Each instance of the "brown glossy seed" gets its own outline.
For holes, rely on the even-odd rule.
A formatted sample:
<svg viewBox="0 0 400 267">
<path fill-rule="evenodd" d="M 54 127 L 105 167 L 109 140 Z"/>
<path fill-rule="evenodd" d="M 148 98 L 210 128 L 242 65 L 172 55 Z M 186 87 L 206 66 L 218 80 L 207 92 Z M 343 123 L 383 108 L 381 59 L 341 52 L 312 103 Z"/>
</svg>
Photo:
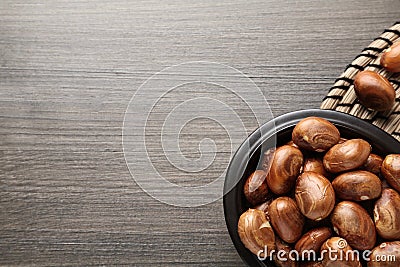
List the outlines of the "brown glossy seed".
<svg viewBox="0 0 400 267">
<path fill-rule="evenodd" d="M 326 151 L 334 145 L 338 143 L 340 136 L 339 130 L 331 123 L 324 119 L 316 117 L 309 117 L 302 120 L 297 124 L 293 130 L 292 135 L 292 139 L 295 144 L 301 148 L 312 151 L 321 152 Z"/>
<path fill-rule="evenodd" d="M 329 227 L 320 227 L 319 228 L 315 228 L 309 231 L 302 236 L 297 242 L 295 246 L 295 250 L 299 253 L 301 259 L 310 260 L 315 260 L 318 258 L 313 255 L 307 252 L 315 251 L 315 256 L 319 253 L 319 252 L 323 243 L 328 239 L 331 237 L 332 233 Z"/>
<path fill-rule="evenodd" d="M 377 175 L 381 174 L 380 173 L 380 171 L 383 160 L 379 155 L 371 153 L 367 159 L 368 160 L 364 163 L 363 168 L 364 169 Z"/>
<path fill-rule="evenodd" d="M 291 141 L 290 141 L 287 143 L 285 144 L 288 145 L 298 148 L 298 147 L 293 141 L 292 139 Z"/>
<path fill-rule="evenodd" d="M 391 189 L 385 189 L 382 191 L 382 195 L 376 202 L 374 208 L 374 219 L 377 232 L 380 236 L 386 239 L 391 240 L 400 240 L 400 196 L 395 190 Z"/>
<path fill-rule="evenodd" d="M 295 201 L 288 197 L 279 197 L 272 202 L 269 207 L 269 213 L 271 221 L 272 226 L 276 233 L 284 241 L 289 243 L 293 243 L 297 241 L 301 236 L 304 225 L 305 220 L 298 207 Z"/>
<path fill-rule="evenodd" d="M 394 241 L 392 242 L 385 242 L 374 248 L 371 253 L 369 257 L 369 260 L 367 266 L 370 267 L 398 267 L 400 263 L 400 241 Z"/>
<path fill-rule="evenodd" d="M 328 173 L 323 165 L 323 161 L 321 157 L 315 156 L 310 156 L 305 158 L 303 166 L 303 172 L 312 171 L 320 174 L 327 178 L 331 176 L 329 172 Z"/>
<path fill-rule="evenodd" d="M 345 239 L 338 237 L 332 237 L 323 244 L 321 248 L 322 266 L 327 267 L 361 267 L 361 264 L 357 255 L 357 252 L 352 249 L 352 248 Z"/>
<path fill-rule="evenodd" d="M 362 201 L 377 198 L 380 196 L 382 189 L 381 180 L 374 174 L 370 172 L 361 170 L 359 171 L 353 171 L 344 173 L 338 176 L 333 180 L 332 185 L 338 197 L 344 200 Z"/>
<path fill-rule="evenodd" d="M 294 187 L 295 181 L 301 170 L 303 163 L 303 155 L 299 149 L 289 145 L 285 145 L 276 149 L 273 157 L 271 166 L 269 172 L 267 176 L 267 182 L 268 186 L 272 192 L 278 195 L 285 194 L 287 193 Z"/>
<path fill-rule="evenodd" d="M 331 184 L 330 181 L 323 176 L 317 173 L 313 172 L 303 172 L 298 178 L 296 184 L 295 193 L 295 197 L 297 204 L 303 215 L 312 220 L 318 221 L 323 219 L 329 216 L 334 207 L 335 203 L 335 193 Z"/>
<path fill-rule="evenodd" d="M 400 42 L 396 42 L 382 54 L 381 60 L 380 62 L 382 66 L 386 69 L 391 72 L 400 72 Z"/>
<path fill-rule="evenodd" d="M 277 267 L 297 267 L 299 263 L 295 260 L 291 259 L 290 254 L 293 249 L 290 245 L 282 240 L 277 236 L 276 237 L 276 251 L 277 251 L 281 254 L 278 258 L 276 254 L 275 253 L 273 258 L 274 262 Z"/>
<path fill-rule="evenodd" d="M 267 247 L 269 251 L 275 248 L 275 235 L 273 230 L 269 222 L 266 218 L 265 213 L 259 210 L 253 209 L 249 209 L 240 216 L 238 224 L 238 233 L 241 240 L 245 247 L 250 250 L 253 254 L 258 255 L 264 258 L 265 247 Z"/>
<path fill-rule="evenodd" d="M 389 110 L 394 105 L 395 101 L 395 91 L 393 87 L 389 81 L 384 77 L 377 73 L 372 71 L 361 71 L 355 76 L 354 81 L 354 86 L 355 92 L 357 96 L 360 101 L 365 107 L 373 109 L 379 111 Z"/>
<path fill-rule="evenodd" d="M 382 164 L 381 169 L 381 173 L 387 181 L 389 184 L 391 186 L 400 193 L 400 154 L 391 154 L 386 156 Z"/>
<path fill-rule="evenodd" d="M 272 201 L 272 199 L 270 199 L 264 202 L 265 203 L 260 204 L 255 207 L 254 208 L 258 210 L 260 210 L 264 212 L 268 221 L 270 221 L 270 219 L 268 211 L 269 206 Z"/>
<path fill-rule="evenodd" d="M 339 140 L 338 144 L 344 143 L 344 142 L 348 140 L 349 139 L 341 137 Z"/>
<path fill-rule="evenodd" d="M 324 166 L 327 171 L 333 173 L 337 173 L 354 169 L 361 167 L 366 161 L 371 151 L 371 147 L 369 143 L 364 140 L 360 139 L 352 139 L 343 143 L 333 146 L 325 155 L 323 159 Z"/>
<path fill-rule="evenodd" d="M 376 240 L 376 233 L 375 226 L 371 218 L 365 209 L 359 205 L 353 202 L 347 201 L 343 201 L 338 204 L 334 209 L 331 216 L 331 221 L 335 232 L 341 237 L 347 240 L 350 246 L 356 249 L 364 250 L 367 249 L 371 249 L 374 247 Z"/>
<path fill-rule="evenodd" d="M 269 196 L 268 193 L 267 179 L 266 181 L 267 174 L 265 171 L 261 170 L 255 170 L 248 178 L 244 186 L 244 194 L 249 203 L 254 206 L 255 205 L 259 204 L 266 201 Z"/>
</svg>

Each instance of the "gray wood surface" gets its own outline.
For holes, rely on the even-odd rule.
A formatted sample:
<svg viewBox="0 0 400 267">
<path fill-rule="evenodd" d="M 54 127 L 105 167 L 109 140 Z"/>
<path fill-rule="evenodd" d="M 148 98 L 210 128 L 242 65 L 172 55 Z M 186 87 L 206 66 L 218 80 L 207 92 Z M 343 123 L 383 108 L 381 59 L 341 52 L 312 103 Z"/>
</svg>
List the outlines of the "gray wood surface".
<svg viewBox="0 0 400 267">
<path fill-rule="evenodd" d="M 221 200 L 200 207 L 182 208 L 161 203 L 146 194 L 134 181 L 127 167 L 122 149 L 122 128 L 125 110 L 133 94 L 147 78 L 166 67 L 184 62 L 202 60 L 222 63 L 234 67 L 251 77 L 267 98 L 274 116 L 300 109 L 317 108 L 330 86 L 348 63 L 374 38 L 400 18 L 400 0 L 369 1 L 359 0 L 319 1 L 315 0 L 283 1 L 278 0 L 248 1 L 152 1 L 58 0 L 50 1 L 22 0 L 0 0 L 0 266 L 88 266 L 92 265 L 169 266 L 244 266 L 230 241 L 225 224 Z M 184 185 L 201 185 L 225 169 L 229 158 L 225 133 L 214 122 L 200 121 L 182 131 L 181 152 L 189 158 L 198 158 L 198 141 L 209 135 L 216 140 L 219 164 L 196 177 L 172 168 L 158 153 L 159 143 L 152 144 L 155 165 L 173 182 Z M 149 125 L 159 126 L 177 99 L 185 99 L 185 93 L 164 96 L 166 109 L 160 108 L 149 117 Z M 244 110 L 243 115 L 250 130 L 257 126 Z M 226 115 L 226 123 L 238 123 Z"/>
</svg>

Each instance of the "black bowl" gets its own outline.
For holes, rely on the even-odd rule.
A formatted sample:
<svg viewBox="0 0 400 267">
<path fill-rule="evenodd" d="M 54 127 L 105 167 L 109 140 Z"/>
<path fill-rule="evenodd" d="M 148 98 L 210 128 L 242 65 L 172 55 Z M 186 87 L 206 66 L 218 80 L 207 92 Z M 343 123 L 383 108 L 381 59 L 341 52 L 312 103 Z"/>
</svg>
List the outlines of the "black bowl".
<svg viewBox="0 0 400 267">
<path fill-rule="evenodd" d="M 224 197 L 223 199 L 225 218 L 228 230 L 232 240 L 242 260 L 250 266 L 275 266 L 271 261 L 260 261 L 257 257 L 244 247 L 239 237 L 237 230 L 237 225 L 240 215 L 250 207 L 247 202 L 243 193 L 243 187 L 247 178 L 253 171 L 257 169 L 261 152 L 275 144 L 275 137 L 278 146 L 288 142 L 291 138 L 291 133 L 295 125 L 302 119 L 311 116 L 315 116 L 327 119 L 335 125 L 344 137 L 349 138 L 362 138 L 368 141 L 372 145 L 374 153 L 383 155 L 393 153 L 400 153 L 400 143 L 387 133 L 375 126 L 350 115 L 334 111 L 320 110 L 315 109 L 298 111 L 282 115 L 263 125 L 251 134 L 239 148 L 233 157 L 228 168 L 224 186 Z"/>
</svg>

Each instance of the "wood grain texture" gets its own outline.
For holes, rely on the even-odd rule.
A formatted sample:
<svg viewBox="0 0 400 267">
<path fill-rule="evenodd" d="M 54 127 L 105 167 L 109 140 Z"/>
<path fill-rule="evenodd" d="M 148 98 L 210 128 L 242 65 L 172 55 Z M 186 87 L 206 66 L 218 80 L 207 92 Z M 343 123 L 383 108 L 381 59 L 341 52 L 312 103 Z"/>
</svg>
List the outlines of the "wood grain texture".
<svg viewBox="0 0 400 267">
<path fill-rule="evenodd" d="M 267 0 L 263 1 L 133 1 L 77 0 L 71 1 L 1 0 L 0 6 L 0 264 L 6 266 L 89 266 L 93 265 L 168 266 L 244 266 L 231 243 L 225 225 L 221 200 L 198 208 L 179 208 L 160 203 L 147 195 L 134 182 L 127 168 L 122 150 L 121 136 L 124 113 L 130 99 L 141 84 L 150 76 L 168 66 L 188 61 L 205 60 L 222 63 L 236 68 L 251 77 L 266 96 L 274 114 L 278 115 L 298 109 L 317 108 L 328 89 L 347 64 L 384 29 L 399 20 L 400 0 L 376 1 L 349 0 L 327 1 L 308 0 L 292 1 Z M 213 124 L 200 122 L 184 131 L 182 152 L 189 156 L 196 154 L 198 142 Z M 182 183 L 198 185 L 199 181 L 182 174 L 162 161 L 158 167 Z M 223 132 L 217 131 L 211 133 L 217 137 L 222 165 L 210 171 L 217 173 L 224 169 L 228 159 L 222 155 L 228 151 Z M 150 123 L 158 124 L 165 115 L 162 110 L 152 115 Z M 249 112 L 243 111 L 243 117 L 250 129 L 255 129 Z M 236 123 L 226 116 L 226 123 Z"/>
</svg>

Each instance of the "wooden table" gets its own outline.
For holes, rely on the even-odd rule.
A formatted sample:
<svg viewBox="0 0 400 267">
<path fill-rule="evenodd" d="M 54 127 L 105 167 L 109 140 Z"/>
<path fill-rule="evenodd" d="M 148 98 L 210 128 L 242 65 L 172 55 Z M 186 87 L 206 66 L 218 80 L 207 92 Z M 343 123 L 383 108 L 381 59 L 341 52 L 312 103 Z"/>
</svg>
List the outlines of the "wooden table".
<svg viewBox="0 0 400 267">
<path fill-rule="evenodd" d="M 88 266 L 92 265 L 169 266 L 243 266 L 226 230 L 221 199 L 198 207 L 178 207 L 162 203 L 146 194 L 135 182 L 127 167 L 122 147 L 122 134 L 125 111 L 132 96 L 149 77 L 169 66 L 191 61 L 217 62 L 237 69 L 250 77 L 265 96 L 275 116 L 298 109 L 317 108 L 328 89 L 347 64 L 374 38 L 399 19 L 400 2 L 395 0 L 379 1 L 350 0 L 328 1 L 305 0 L 293 1 L 266 0 L 262 1 L 153 1 L 57 0 L 53 1 L 19 0 L 1 0 L 0 5 L 0 145 L 0 266 Z M 169 111 L 197 90 L 188 85 L 184 91 L 160 96 L 161 104 L 153 109 L 146 128 L 150 133 L 148 148 L 152 154 L 153 165 L 171 181 L 186 186 L 201 185 L 211 181 L 226 169 L 230 156 L 229 139 L 221 126 L 207 119 L 196 121 L 182 129 L 180 148 L 188 160 L 199 158 L 198 143 L 207 136 L 216 140 L 218 166 L 194 174 L 175 168 L 163 157 L 159 131 Z M 258 126 L 244 110 L 244 119 L 250 131 Z M 204 87 L 208 97 L 220 96 L 220 91 Z M 233 117 L 225 116 L 225 125 L 237 125 Z M 144 104 L 134 107 L 138 110 L 149 108 Z M 154 173 L 149 169 L 149 180 Z M 198 105 L 199 110 L 208 108 Z"/>
</svg>

